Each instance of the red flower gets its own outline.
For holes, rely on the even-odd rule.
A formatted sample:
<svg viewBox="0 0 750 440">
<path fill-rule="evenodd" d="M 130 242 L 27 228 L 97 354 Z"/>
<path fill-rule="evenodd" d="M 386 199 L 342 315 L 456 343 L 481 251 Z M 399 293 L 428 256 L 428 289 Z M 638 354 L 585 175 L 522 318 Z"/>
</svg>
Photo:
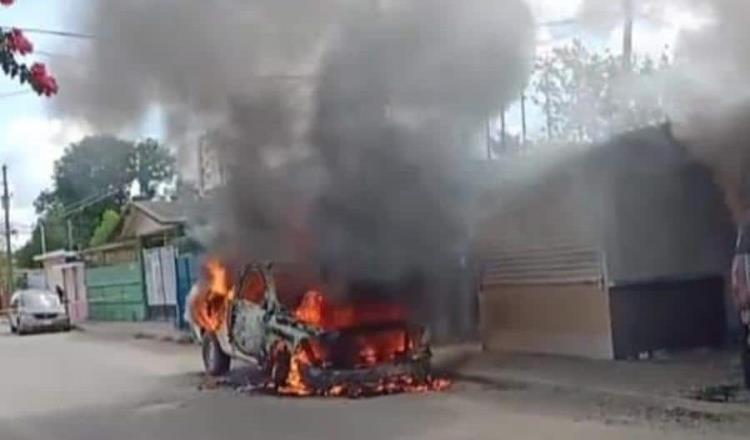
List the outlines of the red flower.
<svg viewBox="0 0 750 440">
<path fill-rule="evenodd" d="M 0 4 L 2 4 L 4 6 L 9 6 L 13 4 L 15 0 L 0 0 Z"/>
<path fill-rule="evenodd" d="M 21 55 L 25 55 L 33 51 L 33 45 L 24 35 L 21 30 L 17 28 L 13 28 L 12 31 L 6 34 L 6 43 L 10 51 L 19 53 Z"/>
<path fill-rule="evenodd" d="M 49 75 L 44 64 L 40 63 L 34 63 L 29 70 L 31 76 L 30 81 L 32 87 L 38 94 L 48 96 L 48 97 L 58 93 L 58 85 L 54 77 Z"/>
</svg>

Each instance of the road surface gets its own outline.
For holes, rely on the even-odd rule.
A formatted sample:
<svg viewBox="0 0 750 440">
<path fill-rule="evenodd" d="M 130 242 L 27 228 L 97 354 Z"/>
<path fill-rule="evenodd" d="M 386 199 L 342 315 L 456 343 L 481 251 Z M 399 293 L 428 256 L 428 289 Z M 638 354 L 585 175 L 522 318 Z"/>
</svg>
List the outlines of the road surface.
<svg viewBox="0 0 750 440">
<path fill-rule="evenodd" d="M 10 335 L 4 325 L 0 333 L 0 440 L 148 440 L 295 439 L 316 440 L 359 439 L 634 439 L 748 438 L 740 434 L 698 423 L 695 427 L 663 426 L 587 415 L 590 409 L 577 411 L 574 403 L 556 404 L 554 395 L 520 388 L 459 383 L 449 392 L 423 395 L 402 395 L 359 400 L 278 398 L 272 396 L 243 393 L 229 388 L 199 389 L 204 382 L 197 347 L 153 341 L 102 337 L 79 332 L 24 336 Z"/>
</svg>

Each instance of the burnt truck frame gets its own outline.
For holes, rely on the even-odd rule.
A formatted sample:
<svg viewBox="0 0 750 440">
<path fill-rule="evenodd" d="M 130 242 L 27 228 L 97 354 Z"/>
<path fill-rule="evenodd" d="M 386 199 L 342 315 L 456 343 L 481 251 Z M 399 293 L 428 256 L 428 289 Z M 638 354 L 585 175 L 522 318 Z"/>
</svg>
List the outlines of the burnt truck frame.
<svg viewBox="0 0 750 440">
<path fill-rule="evenodd" d="M 316 390 L 324 390 L 353 381 L 364 385 L 377 383 L 387 378 L 408 375 L 422 381 L 429 376 L 431 355 L 427 333 L 424 327 L 404 322 L 385 322 L 335 330 L 327 330 L 301 321 L 279 300 L 273 271 L 275 263 L 254 263 L 246 265 L 239 278 L 238 288 L 226 309 L 227 315 L 216 332 L 194 329 L 201 339 L 204 368 L 209 375 L 218 376 L 226 374 L 230 368 L 231 359 L 238 359 L 253 363 L 265 373 L 272 384 L 278 387 L 285 385 L 289 373 L 291 356 L 298 350 L 308 349 L 312 343 L 333 346 L 344 338 L 371 332 L 400 329 L 404 329 L 406 351 L 398 354 L 393 361 L 371 365 L 343 365 L 332 362 L 313 362 L 301 371 L 306 384 Z M 242 298 L 241 293 L 251 282 L 263 281 L 263 294 L 261 300 L 256 302 Z"/>
</svg>

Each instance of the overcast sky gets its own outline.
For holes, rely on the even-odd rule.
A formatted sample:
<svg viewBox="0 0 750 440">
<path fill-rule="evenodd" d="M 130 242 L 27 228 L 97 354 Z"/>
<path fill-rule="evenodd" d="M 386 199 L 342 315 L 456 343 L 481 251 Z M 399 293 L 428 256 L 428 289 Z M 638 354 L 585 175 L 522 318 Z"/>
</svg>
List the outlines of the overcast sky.
<svg viewBox="0 0 750 440">
<path fill-rule="evenodd" d="M 31 94 L 8 97 L 3 95 L 27 90 L 8 78 L 0 76 L 0 99 L 5 105 L 0 108 L 0 162 L 8 164 L 12 195 L 12 224 L 19 232 L 13 244 L 17 246 L 27 240 L 35 219 L 32 203 L 40 191 L 50 186 L 54 161 L 60 157 L 66 145 L 78 140 L 90 132 L 86 127 L 64 121 L 50 112 L 47 106 L 48 100 Z M 18 0 L 14 6 L 0 9 L 0 25 L 59 30 L 81 31 L 76 19 L 77 14 L 96 0 Z M 84 45 L 97 43 L 88 41 L 35 34 L 29 34 L 37 50 L 42 52 L 28 57 L 28 62 L 42 61 L 48 64 L 53 72 L 60 63 L 82 62 L 76 55 L 77 50 Z M 636 47 L 640 52 L 659 53 L 663 47 L 673 41 L 678 28 L 677 24 L 663 25 L 637 23 L 636 28 Z M 529 0 L 539 22 L 570 18 L 574 16 L 581 0 Z M 540 49 L 562 43 L 574 36 L 581 36 L 581 30 L 573 26 L 550 28 L 541 28 L 539 33 Z M 587 35 L 583 38 L 588 42 L 618 49 L 621 37 L 618 30 L 602 35 Z M 153 136 L 159 132 L 154 123 L 146 123 L 140 133 L 131 133 L 132 137 Z M 510 129 L 519 124 L 520 118 L 512 114 L 508 116 Z M 65 77 L 58 77 L 61 93 L 65 93 Z"/>
</svg>

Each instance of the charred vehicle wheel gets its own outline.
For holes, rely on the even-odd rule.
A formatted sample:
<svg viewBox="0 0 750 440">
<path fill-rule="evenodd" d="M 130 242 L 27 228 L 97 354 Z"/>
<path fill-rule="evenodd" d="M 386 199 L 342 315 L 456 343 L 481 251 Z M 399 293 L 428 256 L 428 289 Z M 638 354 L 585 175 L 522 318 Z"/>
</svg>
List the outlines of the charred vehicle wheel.
<svg viewBox="0 0 750 440">
<path fill-rule="evenodd" d="M 291 354 L 285 344 L 278 344 L 273 348 L 267 367 L 269 378 L 274 386 L 278 388 L 286 384 L 290 369 L 291 361 Z"/>
<path fill-rule="evenodd" d="M 212 376 L 219 376 L 224 375 L 230 370 L 230 357 L 223 351 L 215 334 L 213 333 L 207 333 L 203 335 L 202 346 L 202 354 L 205 371 Z"/>
</svg>

